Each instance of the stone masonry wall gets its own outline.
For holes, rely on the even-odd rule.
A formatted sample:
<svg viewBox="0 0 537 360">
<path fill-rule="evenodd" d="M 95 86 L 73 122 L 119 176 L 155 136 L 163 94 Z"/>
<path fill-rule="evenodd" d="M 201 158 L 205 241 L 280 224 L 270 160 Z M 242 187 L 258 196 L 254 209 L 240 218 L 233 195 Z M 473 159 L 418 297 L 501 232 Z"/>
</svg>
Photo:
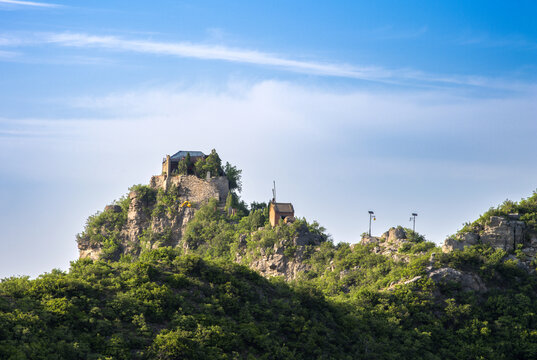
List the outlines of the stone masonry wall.
<svg viewBox="0 0 537 360">
<path fill-rule="evenodd" d="M 173 185 L 178 187 L 180 196 L 185 199 L 196 204 L 202 204 L 208 202 L 210 198 L 215 198 L 221 203 L 225 202 L 229 189 L 229 184 L 227 178 L 224 176 L 211 178 L 207 180 L 191 175 L 181 175 L 171 176 L 168 180 L 166 175 L 159 175 L 151 177 L 150 186 L 156 189 L 160 188 L 164 189 L 168 186 L 172 186 Z M 167 180 L 168 184 L 166 185 Z"/>
</svg>

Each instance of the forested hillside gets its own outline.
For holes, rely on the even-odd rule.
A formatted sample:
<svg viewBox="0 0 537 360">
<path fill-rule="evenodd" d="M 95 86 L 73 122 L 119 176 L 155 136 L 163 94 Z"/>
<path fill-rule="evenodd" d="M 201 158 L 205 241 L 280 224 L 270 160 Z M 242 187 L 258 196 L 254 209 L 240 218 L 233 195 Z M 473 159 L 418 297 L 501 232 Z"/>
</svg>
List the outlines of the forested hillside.
<svg viewBox="0 0 537 360">
<path fill-rule="evenodd" d="M 272 228 L 268 223 L 268 209 L 265 203 L 244 204 L 235 192 L 230 194 L 225 204 L 216 200 L 196 205 L 176 242 L 170 244 L 162 234 L 154 231 L 155 220 L 178 213 L 184 200 L 173 186 L 165 191 L 143 186 L 133 187 L 136 196 L 123 198 L 110 208 L 89 218 L 86 228 L 80 236 L 101 247 L 99 259 L 83 258 L 73 262 L 68 273 L 56 270 L 32 280 L 25 277 L 3 279 L 0 283 L 0 359 L 531 359 L 537 357 L 537 279 L 534 268 L 520 246 L 512 251 L 481 240 L 496 236 L 488 220 L 490 214 L 507 217 L 515 208 L 523 214 L 522 220 L 531 231 L 520 236 L 522 246 L 529 242 L 537 202 L 530 199 L 491 210 L 477 222 L 483 229 L 482 239 L 446 252 L 409 229 L 392 228 L 381 237 L 365 237 L 357 244 L 335 243 L 318 223 L 301 219 Z M 147 229 L 139 233 L 138 243 L 124 250 L 125 240 L 119 240 L 133 197 L 138 201 L 137 214 L 145 214 Z"/>
<path fill-rule="evenodd" d="M 145 252 L 139 260 L 118 262 L 85 260 L 74 262 L 68 274 L 56 271 L 33 280 L 22 278 L 5 279 L 0 284 L 0 358 L 11 359 L 232 359 L 236 358 L 295 359 L 396 359 L 477 359 L 534 358 L 537 353 L 537 309 L 535 277 L 517 267 L 515 261 L 504 261 L 505 252 L 478 246 L 436 257 L 435 266 L 447 266 L 477 273 L 486 282 L 487 292 L 465 291 L 456 282 L 438 283 L 424 276 L 417 281 L 388 288 L 390 284 L 425 274 L 429 256 L 417 256 L 407 264 L 396 264 L 387 256 L 372 254 L 370 246 L 342 244 L 335 246 L 327 242 L 311 261 L 317 272 L 286 284 L 281 278 L 266 279 L 246 267 L 223 260 L 205 260 L 196 255 L 183 255 L 179 249 L 164 248 Z"/>
</svg>

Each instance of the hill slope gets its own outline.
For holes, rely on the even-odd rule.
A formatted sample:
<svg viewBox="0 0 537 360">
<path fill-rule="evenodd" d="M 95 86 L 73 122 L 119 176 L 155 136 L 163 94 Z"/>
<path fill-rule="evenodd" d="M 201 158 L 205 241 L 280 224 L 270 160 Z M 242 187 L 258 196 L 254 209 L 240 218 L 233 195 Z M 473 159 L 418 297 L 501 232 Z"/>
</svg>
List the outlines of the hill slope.
<svg viewBox="0 0 537 360">
<path fill-rule="evenodd" d="M 425 275 L 430 262 L 426 256 L 412 258 L 408 264 L 395 263 L 391 258 L 373 253 L 371 245 L 357 245 L 352 248 L 344 244 L 337 246 L 325 246 L 318 252 L 312 265 L 316 273 L 312 278 L 286 283 L 278 278 L 266 279 L 245 267 L 224 261 L 203 260 L 195 255 L 181 255 L 179 250 L 166 248 L 148 251 L 134 262 L 112 262 L 84 259 L 73 263 L 69 273 L 54 272 L 33 280 L 22 278 L 5 279 L 0 284 L 0 358 L 11 359 L 127 359 L 131 358 L 186 359 L 226 359 L 245 358 L 288 359 L 380 359 L 393 358 L 416 359 L 534 358 L 537 353 L 537 285 L 535 277 L 517 267 L 515 263 L 503 260 L 506 252 L 478 247 L 436 256 L 434 266 L 479 274 L 488 289 L 483 293 L 463 289 L 457 282 L 436 282 Z M 418 277 L 416 281 L 399 281 Z"/>
<path fill-rule="evenodd" d="M 359 244 L 334 243 L 319 224 L 302 219 L 270 228 L 266 204 L 253 203 L 249 209 L 231 192 L 225 200 L 203 195 L 193 202 L 189 187 L 184 186 L 135 186 L 129 195 L 88 219 L 87 228 L 77 237 L 82 259 L 72 263 L 70 272 L 53 271 L 34 280 L 22 277 L 5 279 L 0 282 L 0 359 L 375 359 L 528 359 L 537 357 L 537 277 L 532 253 L 537 215 L 537 194 L 516 204 L 511 201 L 493 209 L 446 241 L 443 250 L 409 229 L 393 228 L 380 237 L 364 237 Z M 191 208 L 180 206 L 191 199 Z"/>
</svg>

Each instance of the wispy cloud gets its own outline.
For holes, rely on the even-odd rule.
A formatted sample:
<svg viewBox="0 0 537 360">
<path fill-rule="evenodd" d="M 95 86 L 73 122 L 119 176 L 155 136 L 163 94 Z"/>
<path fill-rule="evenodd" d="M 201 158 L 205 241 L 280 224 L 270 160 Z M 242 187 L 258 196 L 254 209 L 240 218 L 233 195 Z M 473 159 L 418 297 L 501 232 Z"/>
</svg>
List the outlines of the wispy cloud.
<svg viewBox="0 0 537 360">
<path fill-rule="evenodd" d="M 493 36 L 489 34 L 485 33 L 477 34 L 467 34 L 459 38 L 456 42 L 461 45 L 473 45 L 485 47 L 498 47 L 521 48 L 529 49 L 533 50 L 537 49 L 537 42 L 526 38 L 520 35 L 498 36 Z"/>
<path fill-rule="evenodd" d="M 196 44 L 187 42 L 175 43 L 140 40 L 130 40 L 112 36 L 100 36 L 72 33 L 50 34 L 47 40 L 51 43 L 55 43 L 62 46 L 77 47 L 97 47 L 123 51 L 174 56 L 210 60 L 219 60 L 277 67 L 297 72 L 322 75 L 371 80 L 388 80 L 394 76 L 390 72 L 378 67 L 358 67 L 346 64 L 323 63 L 319 62 L 295 60 L 268 53 L 252 50 L 232 48 L 223 46 Z"/>
<path fill-rule="evenodd" d="M 399 214 L 407 212 L 409 204 L 429 214 L 427 229 L 422 230 L 431 239 L 441 240 L 445 234 L 454 232 L 460 224 L 496 202 L 491 200 L 491 194 L 500 194 L 500 201 L 524 184 L 530 184 L 537 172 L 526 167 L 537 156 L 533 138 L 537 127 L 535 120 L 537 93 L 506 99 L 461 98 L 444 92 L 392 92 L 364 90 L 345 91 L 273 81 L 249 84 L 232 83 L 225 89 L 172 86 L 136 89 L 84 98 L 58 99 L 63 105 L 78 110 L 75 118 L 0 119 L 0 175 L 17 182 L 28 177 L 41 180 L 76 179 L 76 183 L 93 182 L 94 190 L 86 193 L 102 196 L 96 205 L 109 200 L 96 187 L 124 190 L 118 184 L 147 181 L 148 176 L 157 170 L 160 156 L 174 150 L 180 137 L 181 147 L 205 149 L 216 147 L 222 156 L 244 169 L 245 201 L 265 199 L 274 176 L 282 189 L 281 196 L 294 202 L 301 216 L 317 219 L 330 229 L 336 240 L 347 240 L 359 235 L 356 225 L 340 214 L 366 213 L 371 203 L 383 217 L 378 220 L 380 229 L 399 224 Z M 118 166 L 116 159 L 136 157 L 138 166 Z M 34 159 L 31 173 L 18 159 L 28 157 Z M 324 188 L 322 204 L 310 194 L 318 194 Z M 74 203 L 64 211 L 79 210 L 84 207 Z M 338 213 L 322 211 L 327 207 L 340 209 Z M 528 175 L 522 178 L 511 175 L 521 172 Z M 267 148 L 275 150 L 268 157 Z M 316 182 L 308 181 L 313 176 Z"/>
<path fill-rule="evenodd" d="M 355 79 L 396 84 L 420 83 L 429 86 L 436 84 L 474 86 L 486 86 L 497 87 L 500 82 L 475 76 L 464 76 L 431 74 L 410 69 L 388 69 L 377 66 L 361 66 L 342 63 L 325 62 L 309 60 L 298 60 L 276 54 L 253 50 L 214 45 L 199 44 L 187 42 L 166 42 L 126 39 L 114 36 L 101 36 L 78 33 L 56 33 L 45 35 L 44 41 L 66 47 L 95 48 L 109 49 L 115 51 L 123 51 L 159 55 L 167 55 L 179 57 L 209 60 L 217 60 L 266 66 L 299 73 Z"/>
<path fill-rule="evenodd" d="M 5 59 L 11 59 L 16 57 L 20 54 L 18 52 L 8 51 L 0 50 L 0 58 Z"/>
<path fill-rule="evenodd" d="M 49 3 L 34 2 L 30 1 L 12 0 L 0 0 L 0 5 L 2 4 L 17 5 L 23 6 L 38 7 L 46 7 L 50 8 L 55 7 L 61 7 L 61 5 Z"/>
<path fill-rule="evenodd" d="M 363 80 L 388 84 L 407 85 L 431 88 L 442 88 L 458 86 L 485 88 L 510 91 L 518 91 L 526 89 L 528 85 L 511 79 L 493 78 L 471 75 L 466 75 L 430 73 L 408 68 L 398 68 L 390 69 L 380 66 L 372 66 L 293 58 L 292 56 L 234 47 L 188 42 L 168 42 L 112 36 L 94 35 L 82 33 L 29 33 L 25 34 L 6 34 L 0 35 L 0 46 L 13 47 L 34 46 L 46 44 L 64 47 L 87 49 L 102 49 L 114 52 L 127 52 L 152 55 L 168 56 L 206 60 L 214 60 L 263 66 L 285 71 L 312 75 Z"/>
</svg>

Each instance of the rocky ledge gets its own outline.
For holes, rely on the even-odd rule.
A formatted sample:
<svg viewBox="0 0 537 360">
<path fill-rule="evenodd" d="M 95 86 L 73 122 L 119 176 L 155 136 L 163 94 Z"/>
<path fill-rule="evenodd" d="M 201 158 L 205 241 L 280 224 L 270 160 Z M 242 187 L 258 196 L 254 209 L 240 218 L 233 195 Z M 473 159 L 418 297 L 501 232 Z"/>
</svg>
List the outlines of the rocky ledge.
<svg viewBox="0 0 537 360">
<path fill-rule="evenodd" d="M 321 244 L 323 240 L 322 236 L 310 232 L 306 228 L 298 230 L 294 237 L 290 239 L 281 239 L 271 248 L 267 249 L 259 248 L 260 254 L 255 257 L 247 248 L 246 234 L 240 236 L 239 252 L 235 261 L 239 263 L 246 263 L 252 269 L 258 272 L 265 277 L 270 277 L 281 276 L 288 280 L 294 280 L 301 274 L 309 271 L 311 267 L 306 261 L 318 248 Z M 255 232 L 250 235 L 255 237 Z M 249 258 L 253 259 L 248 261 Z"/>
<path fill-rule="evenodd" d="M 537 234 L 532 230 L 522 221 L 520 221 L 518 214 L 511 214 L 506 217 L 493 216 L 483 225 L 474 225 L 470 231 L 462 232 L 446 239 L 442 247 L 442 252 L 449 252 L 457 250 L 462 250 L 466 247 L 481 244 L 489 245 L 495 249 L 500 249 L 510 253 L 517 251 L 517 256 L 510 255 L 509 258 L 515 261 L 519 262 L 519 266 L 530 270 L 537 256 Z"/>
</svg>

